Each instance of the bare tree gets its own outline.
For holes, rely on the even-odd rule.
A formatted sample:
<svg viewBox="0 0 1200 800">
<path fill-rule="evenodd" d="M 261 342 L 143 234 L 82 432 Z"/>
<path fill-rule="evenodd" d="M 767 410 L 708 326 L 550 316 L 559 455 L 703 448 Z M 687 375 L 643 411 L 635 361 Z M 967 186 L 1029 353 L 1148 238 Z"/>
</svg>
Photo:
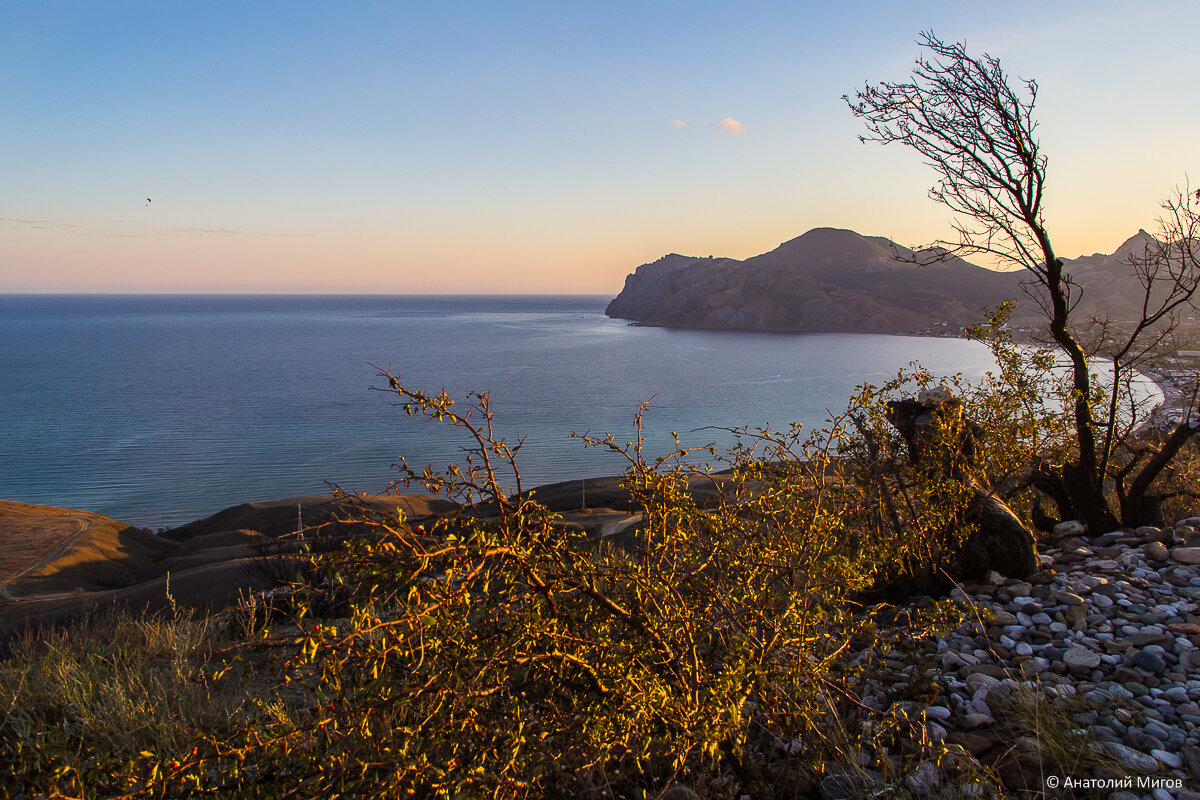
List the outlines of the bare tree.
<svg viewBox="0 0 1200 800">
<path fill-rule="evenodd" d="M 990 55 L 970 56 L 962 43 L 945 43 L 930 32 L 923 32 L 917 41 L 928 52 L 916 61 L 910 82 L 869 84 L 845 100 L 854 114 L 865 121 L 867 131 L 861 141 L 905 145 L 919 152 L 940 177 L 929 195 L 956 212 L 957 242 L 937 241 L 928 252 L 959 255 L 987 254 L 1027 271 L 1026 292 L 1045 312 L 1050 340 L 1066 359 L 1071 380 L 1070 410 L 1074 433 L 1074 460 L 1042 469 L 1036 485 L 1055 500 L 1060 517 L 1082 519 L 1093 531 L 1115 528 L 1118 520 L 1105 492 L 1113 449 L 1120 440 L 1118 409 L 1130 369 L 1172 336 L 1180 307 L 1193 304 L 1200 278 L 1196 237 L 1200 215 L 1200 192 L 1181 191 L 1164 205 L 1163 239 L 1129 264 L 1145 292 L 1139 320 L 1132 322 L 1122 343 L 1111 352 L 1113 369 L 1106 405 L 1097 410 L 1097 394 L 1087 352 L 1072 329 L 1071 315 L 1083 290 L 1067 273 L 1054 249 L 1042 212 L 1048 162 L 1036 136 L 1036 81 L 1022 80 L 1012 87 L 998 60 Z M 1146 491 L 1167 462 L 1198 429 L 1186 418 L 1161 447 L 1134 474 L 1127 470 L 1116 482 L 1122 522 L 1139 525 L 1147 514 Z"/>
</svg>

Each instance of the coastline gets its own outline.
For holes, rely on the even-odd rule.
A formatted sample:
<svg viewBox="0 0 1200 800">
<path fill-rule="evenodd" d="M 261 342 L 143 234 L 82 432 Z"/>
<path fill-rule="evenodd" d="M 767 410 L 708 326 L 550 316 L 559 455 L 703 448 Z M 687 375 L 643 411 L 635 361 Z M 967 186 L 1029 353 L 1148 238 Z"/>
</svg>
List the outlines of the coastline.
<svg viewBox="0 0 1200 800">
<path fill-rule="evenodd" d="M 1139 374 L 1154 384 L 1163 397 L 1162 403 L 1149 414 L 1143 425 L 1162 428 L 1182 421 L 1188 392 L 1183 385 L 1185 381 L 1200 376 L 1200 351 L 1182 351 L 1180 355 L 1168 358 L 1178 363 L 1171 365 L 1160 365 Z M 971 340 L 960 331 L 951 330 L 947 323 L 936 323 L 931 327 L 892 332 L 878 331 L 802 331 L 783 329 L 774 330 L 689 327 L 650 323 L 618 317 L 610 317 L 626 322 L 627 326 L 687 331 L 709 331 L 731 333 L 750 333 L 801 336 L 806 335 L 851 334 L 921 338 Z M 1048 346 L 1037 337 L 1041 329 L 1025 326 L 1012 328 L 1014 341 L 1020 344 Z"/>
</svg>

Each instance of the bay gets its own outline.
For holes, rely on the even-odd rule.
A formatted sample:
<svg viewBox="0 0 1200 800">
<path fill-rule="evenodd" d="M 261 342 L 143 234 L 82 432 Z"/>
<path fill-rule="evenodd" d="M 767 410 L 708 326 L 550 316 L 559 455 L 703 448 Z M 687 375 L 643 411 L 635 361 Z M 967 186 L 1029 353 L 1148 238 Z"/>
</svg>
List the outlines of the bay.
<svg viewBox="0 0 1200 800">
<path fill-rule="evenodd" d="M 644 400 L 652 403 L 646 418 L 648 454 L 657 456 L 672 449 L 669 431 L 677 431 L 686 445 L 729 444 L 729 435 L 709 427 L 820 425 L 863 382 L 881 383 L 914 358 L 938 374 L 980 375 L 993 364 L 985 347 L 957 339 L 848 334 L 775 334 L 672 330 L 637 327 L 603 316 L 607 296 L 304 296 L 0 295 L 0 498 L 85 509 L 153 528 L 175 526 L 237 503 L 328 491 L 327 480 L 356 491 L 379 492 L 397 475 L 389 466 L 399 457 L 440 468 L 461 458 L 462 434 L 405 414 L 392 405 L 373 364 L 398 374 L 406 385 L 461 397 L 468 391 L 489 391 L 498 434 L 524 442 L 519 461 L 525 485 L 621 473 L 625 464 L 618 455 L 584 447 L 570 432 L 633 438 L 633 414 Z"/>
</svg>

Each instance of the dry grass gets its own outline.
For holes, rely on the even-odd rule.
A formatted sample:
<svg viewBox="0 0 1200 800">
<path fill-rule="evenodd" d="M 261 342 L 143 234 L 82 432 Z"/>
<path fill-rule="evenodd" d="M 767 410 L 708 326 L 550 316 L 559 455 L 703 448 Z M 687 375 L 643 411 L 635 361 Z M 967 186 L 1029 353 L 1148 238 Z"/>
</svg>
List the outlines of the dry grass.
<svg viewBox="0 0 1200 800">
<path fill-rule="evenodd" d="M 214 654 L 225 642 L 217 627 L 204 620 L 135 617 L 123 612 L 83 619 L 66 629 L 42 635 L 27 634 L 14 646 L 9 659 L 0 664 L 0 733 L 32 746 L 48 739 L 62 744 L 74 740 L 80 752 L 105 752 L 132 757 L 143 751 L 170 752 L 184 748 L 198 732 L 222 729 L 245 720 L 251 705 L 241 684 L 230 675 L 220 680 L 211 679 L 221 665 Z"/>
<path fill-rule="evenodd" d="M 0 581 L 6 580 L 33 566 L 41 557 L 79 531 L 81 519 L 88 519 L 97 526 L 106 518 L 96 514 L 10 501 L 0 499 L 0 546 L 4 557 L 0 561 Z"/>
<path fill-rule="evenodd" d="M 1003 730 L 1016 747 L 1023 745 L 1027 751 L 1025 757 L 1040 768 L 1042 775 L 1085 777 L 1098 773 L 1116 777 L 1129 775 L 1129 769 L 1104 749 L 1099 748 L 1084 726 L 1072 719 L 1072 715 L 1085 712 L 1110 713 L 1115 706 L 1132 712 L 1131 704 L 1116 698 L 1104 706 L 1081 695 L 1069 695 L 1051 698 L 1035 688 L 1021 686 L 1006 699 L 1000 719 L 1005 723 Z"/>
</svg>

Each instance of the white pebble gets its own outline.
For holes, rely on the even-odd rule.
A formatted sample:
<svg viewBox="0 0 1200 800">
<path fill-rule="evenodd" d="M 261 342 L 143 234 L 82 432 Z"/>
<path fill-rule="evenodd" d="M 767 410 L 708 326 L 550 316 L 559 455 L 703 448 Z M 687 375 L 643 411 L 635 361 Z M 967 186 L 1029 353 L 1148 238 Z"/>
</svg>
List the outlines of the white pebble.
<svg viewBox="0 0 1200 800">
<path fill-rule="evenodd" d="M 1158 749 L 1151 749 L 1150 754 L 1160 762 L 1169 767 L 1175 769 L 1181 769 L 1183 766 L 1183 759 L 1177 754 Z"/>
</svg>

